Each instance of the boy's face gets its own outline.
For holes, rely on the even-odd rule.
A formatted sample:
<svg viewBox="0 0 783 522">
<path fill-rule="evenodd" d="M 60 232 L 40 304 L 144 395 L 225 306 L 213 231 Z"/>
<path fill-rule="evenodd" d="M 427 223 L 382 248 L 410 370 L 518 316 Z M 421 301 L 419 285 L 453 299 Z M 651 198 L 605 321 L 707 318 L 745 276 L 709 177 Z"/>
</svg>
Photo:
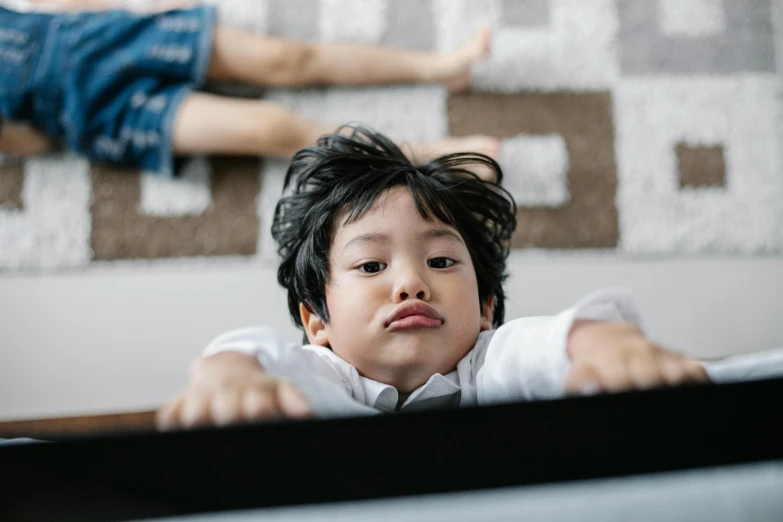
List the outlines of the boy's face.
<svg viewBox="0 0 783 522">
<path fill-rule="evenodd" d="M 480 331 L 491 328 L 492 305 L 480 307 L 477 280 L 468 250 L 461 236 L 455 229 L 437 221 L 427 222 L 420 216 L 408 189 L 400 187 L 387 191 L 367 214 L 355 222 L 344 226 L 337 224 L 330 251 L 330 282 L 326 289 L 326 300 L 331 320 L 327 324 L 301 306 L 302 320 L 311 343 L 330 346 L 335 353 L 356 367 L 362 376 L 394 386 L 401 392 L 409 392 L 423 384 L 435 373 L 445 374 L 455 369 L 458 362 L 473 346 Z"/>
</svg>

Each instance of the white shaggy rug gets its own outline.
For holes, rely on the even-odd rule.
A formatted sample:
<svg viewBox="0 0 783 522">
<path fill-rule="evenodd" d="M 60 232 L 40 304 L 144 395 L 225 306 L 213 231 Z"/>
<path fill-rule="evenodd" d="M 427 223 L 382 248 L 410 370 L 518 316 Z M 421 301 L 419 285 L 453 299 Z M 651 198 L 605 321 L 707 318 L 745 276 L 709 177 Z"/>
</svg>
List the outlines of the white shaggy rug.
<svg viewBox="0 0 783 522">
<path fill-rule="evenodd" d="M 507 186 L 519 203 L 519 229 L 513 247 L 549 251 L 603 251 L 631 256 L 679 256 L 696 254 L 783 255 L 783 157 L 781 151 L 781 73 L 783 66 L 783 4 L 780 0 L 213 0 L 223 21 L 255 31 L 299 38 L 383 43 L 421 49 L 450 49 L 483 22 L 494 26 L 492 58 L 476 68 L 472 91 L 454 96 L 441 87 L 418 86 L 266 92 L 262 95 L 320 121 L 361 121 L 399 139 L 412 140 L 480 132 L 502 137 Z M 181 179 L 172 181 L 96 167 L 76 156 L 54 155 L 25 161 L 0 156 L 0 270 L 85 267 L 91 264 L 142 259 L 180 263 L 231 256 L 272 260 L 275 252 L 267 231 L 286 165 L 254 158 L 194 161 Z"/>
</svg>

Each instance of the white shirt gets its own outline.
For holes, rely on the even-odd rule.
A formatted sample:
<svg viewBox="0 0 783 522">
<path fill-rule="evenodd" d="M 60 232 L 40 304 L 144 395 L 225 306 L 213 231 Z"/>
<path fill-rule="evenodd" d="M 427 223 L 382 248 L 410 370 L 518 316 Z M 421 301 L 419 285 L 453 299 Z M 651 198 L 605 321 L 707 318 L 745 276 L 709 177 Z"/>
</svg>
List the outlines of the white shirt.
<svg viewBox="0 0 783 522">
<path fill-rule="evenodd" d="M 567 339 L 574 320 L 585 319 L 631 323 L 641 327 L 639 315 L 628 292 L 624 290 L 610 289 L 591 294 L 557 316 L 520 318 L 509 322 L 497 329 L 480 333 L 475 345 L 459 362 L 455 370 L 445 375 L 435 374 L 424 384 L 412 392 L 400 407 L 403 412 L 424 409 L 483 405 L 512 401 L 561 398 L 564 394 L 564 382 L 570 366 L 567 350 Z M 256 356 L 264 369 L 271 375 L 288 380 L 304 393 L 317 416 L 326 417 L 394 412 L 400 395 L 394 387 L 359 375 L 357 369 L 324 346 L 304 345 L 283 341 L 274 329 L 267 327 L 252 327 L 230 331 L 214 339 L 204 351 L 204 355 L 233 350 Z M 783 375 L 783 349 L 703 364 L 712 381 L 719 382 Z"/>
</svg>

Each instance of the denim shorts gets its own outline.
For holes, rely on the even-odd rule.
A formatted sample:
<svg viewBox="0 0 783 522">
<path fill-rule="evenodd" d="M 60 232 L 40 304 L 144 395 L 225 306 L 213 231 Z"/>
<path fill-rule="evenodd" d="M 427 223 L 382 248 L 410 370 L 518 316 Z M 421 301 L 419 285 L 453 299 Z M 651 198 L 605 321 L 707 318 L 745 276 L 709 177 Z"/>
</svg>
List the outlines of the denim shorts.
<svg viewBox="0 0 783 522">
<path fill-rule="evenodd" d="M 183 99 L 204 83 L 210 58 L 215 21 L 215 8 L 211 6 L 199 7 L 154 14 L 138 14 L 120 10 L 66 14 L 22 13 L 0 8 L 0 115 L 10 120 L 31 122 L 54 140 L 63 140 L 68 148 L 83 154 L 94 161 L 131 167 L 170 177 L 175 174 L 172 148 L 174 119 Z"/>
</svg>

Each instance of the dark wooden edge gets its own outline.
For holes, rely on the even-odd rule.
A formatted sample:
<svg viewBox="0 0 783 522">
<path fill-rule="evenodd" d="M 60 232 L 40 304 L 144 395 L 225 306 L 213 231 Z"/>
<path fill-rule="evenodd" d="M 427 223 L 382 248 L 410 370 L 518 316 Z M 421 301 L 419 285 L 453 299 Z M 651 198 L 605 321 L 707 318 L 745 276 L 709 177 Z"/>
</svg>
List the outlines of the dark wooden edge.
<svg viewBox="0 0 783 522">
<path fill-rule="evenodd" d="M 361 500 L 573 481 L 760 462 L 783 459 L 783 378 L 746 383 L 700 386 L 456 410 L 326 420 L 288 421 L 228 428 L 162 433 L 119 434 L 80 438 L 64 442 L 0 446 L 0 520 L 123 520 L 244 509 Z"/>
<path fill-rule="evenodd" d="M 141 411 L 124 413 L 37 419 L 8 421 L 0 421 L 0 438 L 17 438 L 21 437 L 48 440 L 56 440 L 80 436 L 133 431 L 153 431 L 155 427 L 155 411 Z"/>
</svg>

